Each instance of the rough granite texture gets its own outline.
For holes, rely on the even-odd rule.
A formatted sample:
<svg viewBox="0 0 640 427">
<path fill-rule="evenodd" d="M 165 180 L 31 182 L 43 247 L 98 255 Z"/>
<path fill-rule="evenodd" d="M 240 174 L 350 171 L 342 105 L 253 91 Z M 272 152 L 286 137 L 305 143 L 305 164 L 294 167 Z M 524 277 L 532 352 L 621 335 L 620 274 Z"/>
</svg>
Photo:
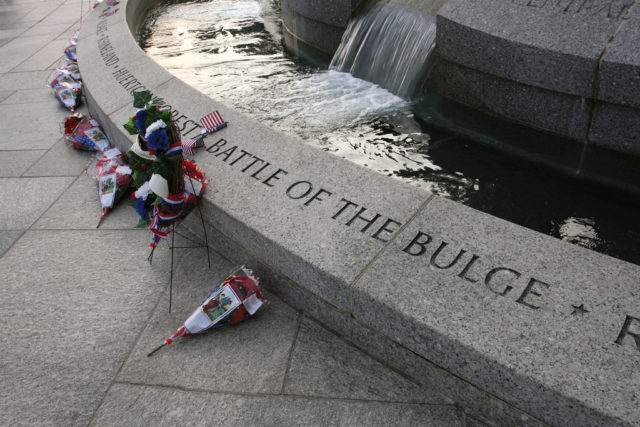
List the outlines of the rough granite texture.
<svg viewBox="0 0 640 427">
<path fill-rule="evenodd" d="M 86 0 L 22 0 L 0 2 L 0 58 L 16 66 L 0 74 L 0 81 L 10 89 L 0 91 L 1 106 L 22 111 L 29 108 L 48 117 L 24 135 L 15 115 L 0 116 L 4 140 L 20 142 L 11 148 L 0 147 L 0 322 L 0 337 L 0 425 L 51 425 L 78 426 L 112 424 L 125 425 L 220 425 L 228 423 L 279 425 L 300 424 L 399 425 L 465 425 L 472 419 L 434 390 L 426 389 L 349 344 L 273 294 L 273 289 L 306 308 L 309 302 L 317 302 L 312 314 L 337 320 L 325 323 L 349 336 L 349 315 L 322 301 L 282 275 L 278 276 L 251 257 L 249 261 L 261 269 L 270 302 L 255 318 L 233 328 L 206 333 L 174 345 L 150 359 L 144 354 L 173 332 L 216 282 L 227 275 L 232 266 L 240 263 L 247 251 L 222 233 L 211 233 L 212 240 L 224 236 L 226 243 L 218 245 L 219 252 L 202 248 L 204 231 L 195 214 L 175 231 L 174 258 L 165 240 L 157 249 L 151 265 L 147 260 L 150 231 L 132 228 L 137 222 L 137 213 L 123 202 L 108 214 L 100 228 L 95 228 L 100 212 L 95 183 L 81 171 L 90 154 L 65 146 L 57 132 L 57 124 L 69 112 L 57 104 L 43 82 L 51 67 L 52 49 L 79 27 L 81 17 L 92 10 Z M 39 50 L 14 48 L 23 36 L 46 42 Z M 121 136 L 121 144 L 130 144 L 129 138 L 120 133 L 120 118 L 117 125 L 106 121 L 112 136 Z M 130 110 L 130 95 L 122 89 L 122 115 Z M 307 366 L 311 357 L 323 362 L 320 374 Z M 173 295 L 173 313 L 168 314 L 168 296 Z M 137 3 L 144 9 L 154 2 Z M 167 292 L 173 276 L 173 293 Z M 363 375 L 363 368 L 376 377 Z M 31 125 L 22 117 L 23 127 Z M 170 261 L 175 260 L 171 277 Z M 200 234 L 189 234 L 187 227 Z"/>
<path fill-rule="evenodd" d="M 640 72 L 640 50 L 636 49 L 640 32 L 640 9 L 634 0 L 614 0 L 597 2 L 518 0 L 507 2 L 496 0 L 451 0 L 438 12 L 437 50 L 444 64 L 440 87 L 441 93 L 445 96 L 488 113 L 564 136 L 635 154 L 640 153 L 636 124 L 640 119 Z M 460 66 L 468 71 L 462 76 L 459 71 Z"/>
<path fill-rule="evenodd" d="M 536 424 L 539 420 L 559 424 L 637 423 L 639 417 L 637 401 L 638 374 L 632 369 L 640 360 L 633 338 L 640 326 L 632 322 L 618 344 L 614 343 L 627 317 L 637 318 L 638 296 L 632 288 L 640 281 L 640 268 L 535 233 L 440 198 L 431 199 L 429 194 L 353 165 L 269 129 L 182 84 L 138 51 L 133 39 L 123 28 L 123 14 L 101 19 L 97 11 L 84 23 L 79 48 L 96 49 L 96 28 L 108 25 L 106 31 L 118 61 L 112 62 L 92 53 L 79 64 L 91 73 L 85 77 L 91 111 L 100 117 L 110 138 L 126 149 L 131 140 L 120 127 L 133 112 L 128 88 L 103 84 L 119 66 L 134 71 L 135 79 L 171 104 L 184 134 L 198 133 L 194 124 L 203 115 L 217 108 L 232 125 L 206 139 L 207 149 L 195 157 L 213 183 L 205 196 L 202 213 L 208 227 L 224 237 L 236 258 L 244 254 L 286 280 L 281 292 L 306 308 L 305 299 L 318 298 L 321 308 L 354 317 L 359 324 L 433 367 L 433 372 L 449 372 L 470 390 L 460 387 L 452 397 L 462 403 L 484 393 L 490 405 L 486 412 L 470 409 L 479 420 L 503 411 L 495 418 Z M 142 419 L 153 420 L 157 399 L 178 398 L 181 392 L 125 384 L 113 386 L 95 420 L 116 423 L 116 410 L 104 415 L 105 408 L 154 395 Z M 143 351 L 161 338 L 162 316 L 155 315 L 142 335 L 140 345 L 122 371 L 121 381 L 135 381 L 144 370 Z M 433 239 L 419 258 L 403 251 L 421 229 Z M 171 359 L 177 349 L 201 358 L 190 349 L 203 345 L 204 340 L 196 340 L 179 349 L 169 347 L 162 357 Z M 275 380 L 267 375 L 258 381 L 256 389 L 274 388 Z M 415 379 L 425 373 L 401 366 L 402 373 Z M 283 355 L 276 350 L 267 360 L 277 366 Z M 237 333 L 255 334 L 250 322 Z M 300 335 L 303 350 L 315 345 Z M 195 283 L 181 286 L 186 293 L 195 291 Z M 265 396 L 239 397 L 233 399 L 273 399 Z M 138 0 L 120 2 L 128 10 Z M 330 414 L 343 421 L 339 407 Z M 284 406 L 296 403 L 279 395 Z M 204 407 L 194 401 L 196 414 Z M 292 379 L 300 372 L 292 365 Z M 314 316 L 328 317 L 319 309 Z M 220 397 L 220 390 L 207 397 Z"/>
<path fill-rule="evenodd" d="M 551 2 L 535 2 L 520 0 L 507 2 L 496 0 L 449 0 L 439 13 L 437 43 L 441 57 L 446 60 L 500 77 L 560 92 L 581 96 L 591 96 L 598 59 L 622 20 L 620 16 L 606 17 L 606 11 L 600 13 L 567 11 L 551 6 Z"/>
<path fill-rule="evenodd" d="M 640 37 L 640 5 L 636 4 L 630 11 L 628 16 L 622 24 L 613 42 L 609 45 L 603 58 L 598 80 L 598 99 L 612 103 L 633 107 L 640 108 L 640 73 L 638 69 L 640 65 L 640 53 L 638 47 L 638 41 Z"/>
<path fill-rule="evenodd" d="M 563 424 L 567 416 L 580 425 L 613 422 L 598 415 L 593 409 L 630 422 L 638 421 L 638 373 L 634 367 L 640 363 L 640 353 L 632 336 L 626 336 L 621 343 L 615 343 L 628 315 L 637 318 L 638 296 L 636 287 L 640 280 L 640 271 L 637 266 L 569 246 L 549 237 L 529 231 L 441 198 L 435 198 L 397 238 L 392 246 L 368 269 L 353 289 L 353 315 L 363 323 L 401 343 L 424 358 L 506 401 L 517 402 L 522 409 L 552 424 Z M 630 331 L 637 331 L 640 322 L 634 321 Z M 396 278 L 402 275 L 401 287 Z"/>
<path fill-rule="evenodd" d="M 214 423 L 244 425 L 300 425 L 304 426 L 327 425 L 341 425 L 402 426 L 429 425 L 464 426 L 464 417 L 451 408 L 426 405 L 377 402 L 347 401 L 331 399 L 315 399 L 296 396 L 272 396 L 193 392 L 176 389 L 170 389 L 124 384 L 116 384 L 110 391 L 93 421 L 98 425 L 131 425 L 133 419 L 139 426 L 163 423 L 170 425 L 198 425 L 204 420 L 215 420 Z"/>
</svg>

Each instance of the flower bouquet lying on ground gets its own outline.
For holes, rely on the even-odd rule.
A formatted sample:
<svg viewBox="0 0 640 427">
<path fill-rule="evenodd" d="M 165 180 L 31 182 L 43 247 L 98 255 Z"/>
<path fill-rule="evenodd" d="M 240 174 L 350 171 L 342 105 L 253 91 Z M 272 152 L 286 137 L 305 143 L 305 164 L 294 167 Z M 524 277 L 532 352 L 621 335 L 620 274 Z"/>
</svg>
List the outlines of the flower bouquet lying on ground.
<svg viewBox="0 0 640 427">
<path fill-rule="evenodd" d="M 82 81 L 78 66 L 74 59 L 63 58 L 59 63 L 55 70 L 51 72 L 47 80 L 47 84 L 52 90 L 58 101 L 66 108 L 73 112 L 80 105 L 82 94 Z"/>
<path fill-rule="evenodd" d="M 65 118 L 61 125 L 61 130 L 65 143 L 79 150 L 92 151 L 99 151 L 103 152 L 112 147 L 98 122 L 94 120 L 91 116 L 86 116 L 76 113 Z"/>
<path fill-rule="evenodd" d="M 217 328 L 238 323 L 251 317 L 267 300 L 262 294 L 262 286 L 258 277 L 245 264 L 236 269 L 222 281 L 217 284 L 201 304 L 189 317 L 174 335 L 166 339 L 164 343 L 148 354 L 148 358 L 165 346 L 171 344 L 177 340 L 197 333 L 201 333 L 212 328 Z"/>
<path fill-rule="evenodd" d="M 99 227 L 106 214 L 110 211 L 118 200 L 128 191 L 131 181 L 131 170 L 127 164 L 126 156 L 116 148 L 111 148 L 103 152 L 101 156 L 95 156 L 90 163 L 87 169 L 87 173 L 95 179 L 102 208 L 102 212 L 98 226 Z"/>
<path fill-rule="evenodd" d="M 147 91 L 134 92 L 134 107 L 139 109 L 123 127 L 131 134 L 138 136 L 128 153 L 132 171 L 133 185 L 136 190 L 133 194 L 133 203 L 141 219 L 139 226 L 149 226 L 153 234 L 152 249 L 149 259 L 151 261 L 153 252 L 160 240 L 166 238 L 182 221 L 197 204 L 201 198 L 208 183 L 203 174 L 194 163 L 184 160 L 180 135 L 169 109 L 161 107 L 163 100 L 153 99 L 151 93 Z"/>
</svg>

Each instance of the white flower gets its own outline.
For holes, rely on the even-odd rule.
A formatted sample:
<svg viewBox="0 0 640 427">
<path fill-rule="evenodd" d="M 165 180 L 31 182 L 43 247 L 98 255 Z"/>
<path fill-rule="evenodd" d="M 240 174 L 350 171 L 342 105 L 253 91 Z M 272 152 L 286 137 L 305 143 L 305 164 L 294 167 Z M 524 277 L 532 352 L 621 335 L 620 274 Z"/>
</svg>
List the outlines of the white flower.
<svg viewBox="0 0 640 427">
<path fill-rule="evenodd" d="M 165 122 L 161 120 L 158 120 L 153 123 L 147 127 L 146 131 L 145 138 L 148 138 L 150 134 L 162 128 L 165 128 L 166 126 Z"/>
</svg>

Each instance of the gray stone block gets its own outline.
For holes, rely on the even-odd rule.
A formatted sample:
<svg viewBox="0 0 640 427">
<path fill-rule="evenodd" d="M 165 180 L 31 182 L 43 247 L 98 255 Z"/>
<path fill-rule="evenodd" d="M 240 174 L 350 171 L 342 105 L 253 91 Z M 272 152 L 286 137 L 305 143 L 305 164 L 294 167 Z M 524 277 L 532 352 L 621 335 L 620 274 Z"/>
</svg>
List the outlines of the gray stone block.
<svg viewBox="0 0 640 427">
<path fill-rule="evenodd" d="M 588 138 L 589 141 L 603 147 L 626 152 L 640 156 L 640 108 L 624 107 L 626 106 L 597 102 L 594 108 L 593 117 Z"/>
<path fill-rule="evenodd" d="M 5 253 L 22 234 L 23 232 L 22 230 L 18 230 L 8 231 L 0 230 L 0 257 Z"/>
<path fill-rule="evenodd" d="M 192 391 L 121 384 L 115 384 L 110 390 L 105 400 L 96 414 L 94 421 L 97 425 L 149 425 L 153 424 L 184 425 L 200 424 L 205 420 L 218 420 L 226 424 L 249 425 L 300 425 L 304 426 L 331 425 L 405 426 L 430 425 L 463 426 L 463 415 L 454 408 L 437 406 L 394 403 L 368 402 L 349 400 L 317 399 L 289 396 L 252 395 L 225 393 L 203 393 Z"/>
<path fill-rule="evenodd" d="M 46 36 L 37 36 L 33 37 L 15 38 L 1 47 L 0 48 L 0 54 L 4 59 L 0 67 L 0 73 L 7 73 L 26 60 L 50 42 L 50 37 Z"/>
<path fill-rule="evenodd" d="M 31 424 L 87 425 L 107 391 L 159 298 L 159 291 L 168 281 L 167 269 L 161 265 L 167 259 L 159 253 L 157 265 L 149 266 L 139 249 L 147 243 L 147 233 L 140 231 L 103 231 L 42 231 L 25 233 L 0 260 L 0 279 L 4 292 L 12 297 L 0 299 L 0 320 L 5 328 L 0 340 L 3 350 L 0 355 L 0 380 L 4 386 L 0 391 L 0 418 L 5 425 Z M 105 269 L 106 259 L 113 268 Z"/>
<path fill-rule="evenodd" d="M 95 182 L 88 176 L 80 175 L 66 191 L 58 197 L 54 204 L 44 213 L 32 227 L 34 229 L 49 229 L 53 230 L 70 229 L 78 229 L 94 230 L 99 223 L 102 208 L 100 202 Z M 99 228 L 104 229 L 133 229 L 139 221 L 139 217 L 134 208 L 128 205 L 128 199 L 126 194 L 124 199 L 119 201 L 105 217 Z M 146 229 L 149 235 L 149 243 L 151 240 L 151 233 Z M 140 251 L 144 251 L 147 247 L 143 247 Z M 74 206 L 74 209 L 69 209 L 69 206 Z"/>
<path fill-rule="evenodd" d="M 537 87 L 521 84 L 508 79 L 504 79 L 469 68 L 463 67 L 451 62 L 443 61 L 441 66 L 444 83 L 440 90 L 443 95 L 488 114 L 496 115 L 532 127 L 578 139 L 586 137 L 592 100 L 547 90 Z"/>
<path fill-rule="evenodd" d="M 308 18 L 306 21 L 314 21 L 324 23 L 336 27 L 340 27 L 344 29 L 352 12 L 352 0 L 313 0 L 309 1 L 299 0 L 282 0 L 283 7 L 292 11 L 297 15 Z"/>
<path fill-rule="evenodd" d="M 54 95 L 52 93 L 51 89 L 43 86 L 38 88 L 11 91 L 10 96 L 6 97 L 2 102 L 2 104 L 7 104 L 11 105 L 28 103 L 26 104 L 37 103 L 51 103 L 52 100 L 55 101 Z"/>
<path fill-rule="evenodd" d="M 318 296 L 307 291 L 304 285 L 296 285 L 290 279 L 274 273 L 266 266 L 260 265 L 257 268 L 265 279 L 265 285 L 270 290 L 275 293 L 289 305 L 302 311 L 307 315 L 315 319 L 331 330 L 340 335 L 349 339 L 351 334 L 350 323 L 350 314 L 340 309 Z"/>
<path fill-rule="evenodd" d="M 12 95 L 17 92 L 13 90 L 0 90 L 0 102 L 3 102 L 12 96 Z"/>
<path fill-rule="evenodd" d="M 64 140 L 60 140 L 24 173 L 24 176 L 78 176 L 84 172 L 92 155 L 96 155 L 96 153 L 77 150 L 65 144 Z"/>
<path fill-rule="evenodd" d="M 39 218 L 68 187 L 74 181 L 73 177 L 48 177 L 44 178 L 0 178 L 0 197 L 3 202 L 0 206 L 0 229 L 7 230 L 27 229 Z"/>
<path fill-rule="evenodd" d="M 322 22 L 315 21 L 301 15 L 296 15 L 295 18 L 294 30 L 296 37 L 303 41 L 309 45 L 324 52 L 331 53 L 335 52 L 341 41 L 344 28 L 338 27 Z"/>
<path fill-rule="evenodd" d="M 283 393 L 291 395 L 364 400 L 374 400 L 380 402 L 426 403 L 443 405 L 448 403 L 442 397 L 430 395 L 417 385 L 361 352 L 313 322 L 304 319 L 297 336 Z"/>
<path fill-rule="evenodd" d="M 0 177 L 6 178 L 7 177 L 19 177 L 45 154 L 46 150 L 22 150 L 20 151 L 4 151 L 0 152 Z"/>
<path fill-rule="evenodd" d="M 353 341 L 356 346 L 409 376 L 423 386 L 425 390 L 435 390 L 457 405 L 464 408 L 466 412 L 499 425 L 540 426 L 545 424 L 502 400 L 480 389 L 468 382 L 435 365 L 411 351 L 354 320 L 353 325 Z"/>
<path fill-rule="evenodd" d="M 64 56 L 64 49 L 67 43 L 67 40 L 53 40 L 13 69 L 14 72 L 27 71 L 33 71 L 50 69 L 55 67 L 60 59 Z"/>
<path fill-rule="evenodd" d="M 50 74 L 52 70 L 44 70 L 42 71 L 25 72 L 15 73 L 10 72 L 0 76 L 0 87 L 7 88 L 12 88 L 13 90 L 36 89 L 42 89 L 45 83 L 47 78 Z"/>
<path fill-rule="evenodd" d="M 8 105 L 0 104 L 0 114 L 3 118 L 3 138 L 0 142 L 0 150 L 48 149 L 54 146 L 62 138 L 59 125 L 70 112 L 59 104 L 52 93 L 50 102 Z"/>
<path fill-rule="evenodd" d="M 616 422 L 634 423 L 639 419 L 637 377 L 633 367 L 640 363 L 640 353 L 633 336 L 640 326 L 636 286 L 640 279 L 640 272 L 637 267 L 510 224 L 445 199 L 435 198 L 363 275 L 353 290 L 353 313 L 356 318 L 438 366 L 528 413 L 552 424 L 576 423 L 593 425 Z"/>
<path fill-rule="evenodd" d="M 638 41 L 640 37 L 640 8 L 636 5 L 631 10 L 628 18 L 624 20 L 614 40 L 608 47 L 602 61 L 599 74 L 597 98 L 610 103 L 633 107 L 640 108 L 640 52 L 638 48 Z"/>
<path fill-rule="evenodd" d="M 558 2 L 517 0 L 510 2 L 494 0 L 450 0 L 440 11 L 438 17 L 437 45 L 441 56 L 446 60 L 499 77 L 551 90 L 584 97 L 591 96 L 599 57 L 619 25 L 631 1 L 610 2 L 589 6 L 591 2 L 562 1 Z"/>
</svg>

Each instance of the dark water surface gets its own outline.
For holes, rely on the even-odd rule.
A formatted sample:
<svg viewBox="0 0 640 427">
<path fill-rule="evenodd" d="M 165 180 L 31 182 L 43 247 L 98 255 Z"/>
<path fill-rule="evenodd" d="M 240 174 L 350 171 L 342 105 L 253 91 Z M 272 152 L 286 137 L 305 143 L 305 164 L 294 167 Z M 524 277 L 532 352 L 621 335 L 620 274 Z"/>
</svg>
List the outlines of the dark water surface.
<svg viewBox="0 0 640 427">
<path fill-rule="evenodd" d="M 406 101 L 378 86 L 345 73 L 311 66 L 289 55 L 283 50 L 278 1 L 209 1 L 169 1 L 153 11 L 140 35 L 140 44 L 153 59 L 185 82 L 214 98 L 279 130 L 299 136 L 305 142 L 380 172 L 512 222 L 621 259 L 640 264 L 640 189 L 633 179 L 639 169 L 640 161 L 540 134 L 534 134 L 506 124 L 487 124 L 484 134 L 461 130 L 465 125 L 479 120 L 459 108 L 449 116 L 445 110 L 451 106 L 437 106 L 429 91 L 423 99 Z M 503 143 L 496 143 L 490 135 L 498 126 L 502 132 Z M 536 143 L 537 153 L 529 153 L 524 147 Z"/>
</svg>

